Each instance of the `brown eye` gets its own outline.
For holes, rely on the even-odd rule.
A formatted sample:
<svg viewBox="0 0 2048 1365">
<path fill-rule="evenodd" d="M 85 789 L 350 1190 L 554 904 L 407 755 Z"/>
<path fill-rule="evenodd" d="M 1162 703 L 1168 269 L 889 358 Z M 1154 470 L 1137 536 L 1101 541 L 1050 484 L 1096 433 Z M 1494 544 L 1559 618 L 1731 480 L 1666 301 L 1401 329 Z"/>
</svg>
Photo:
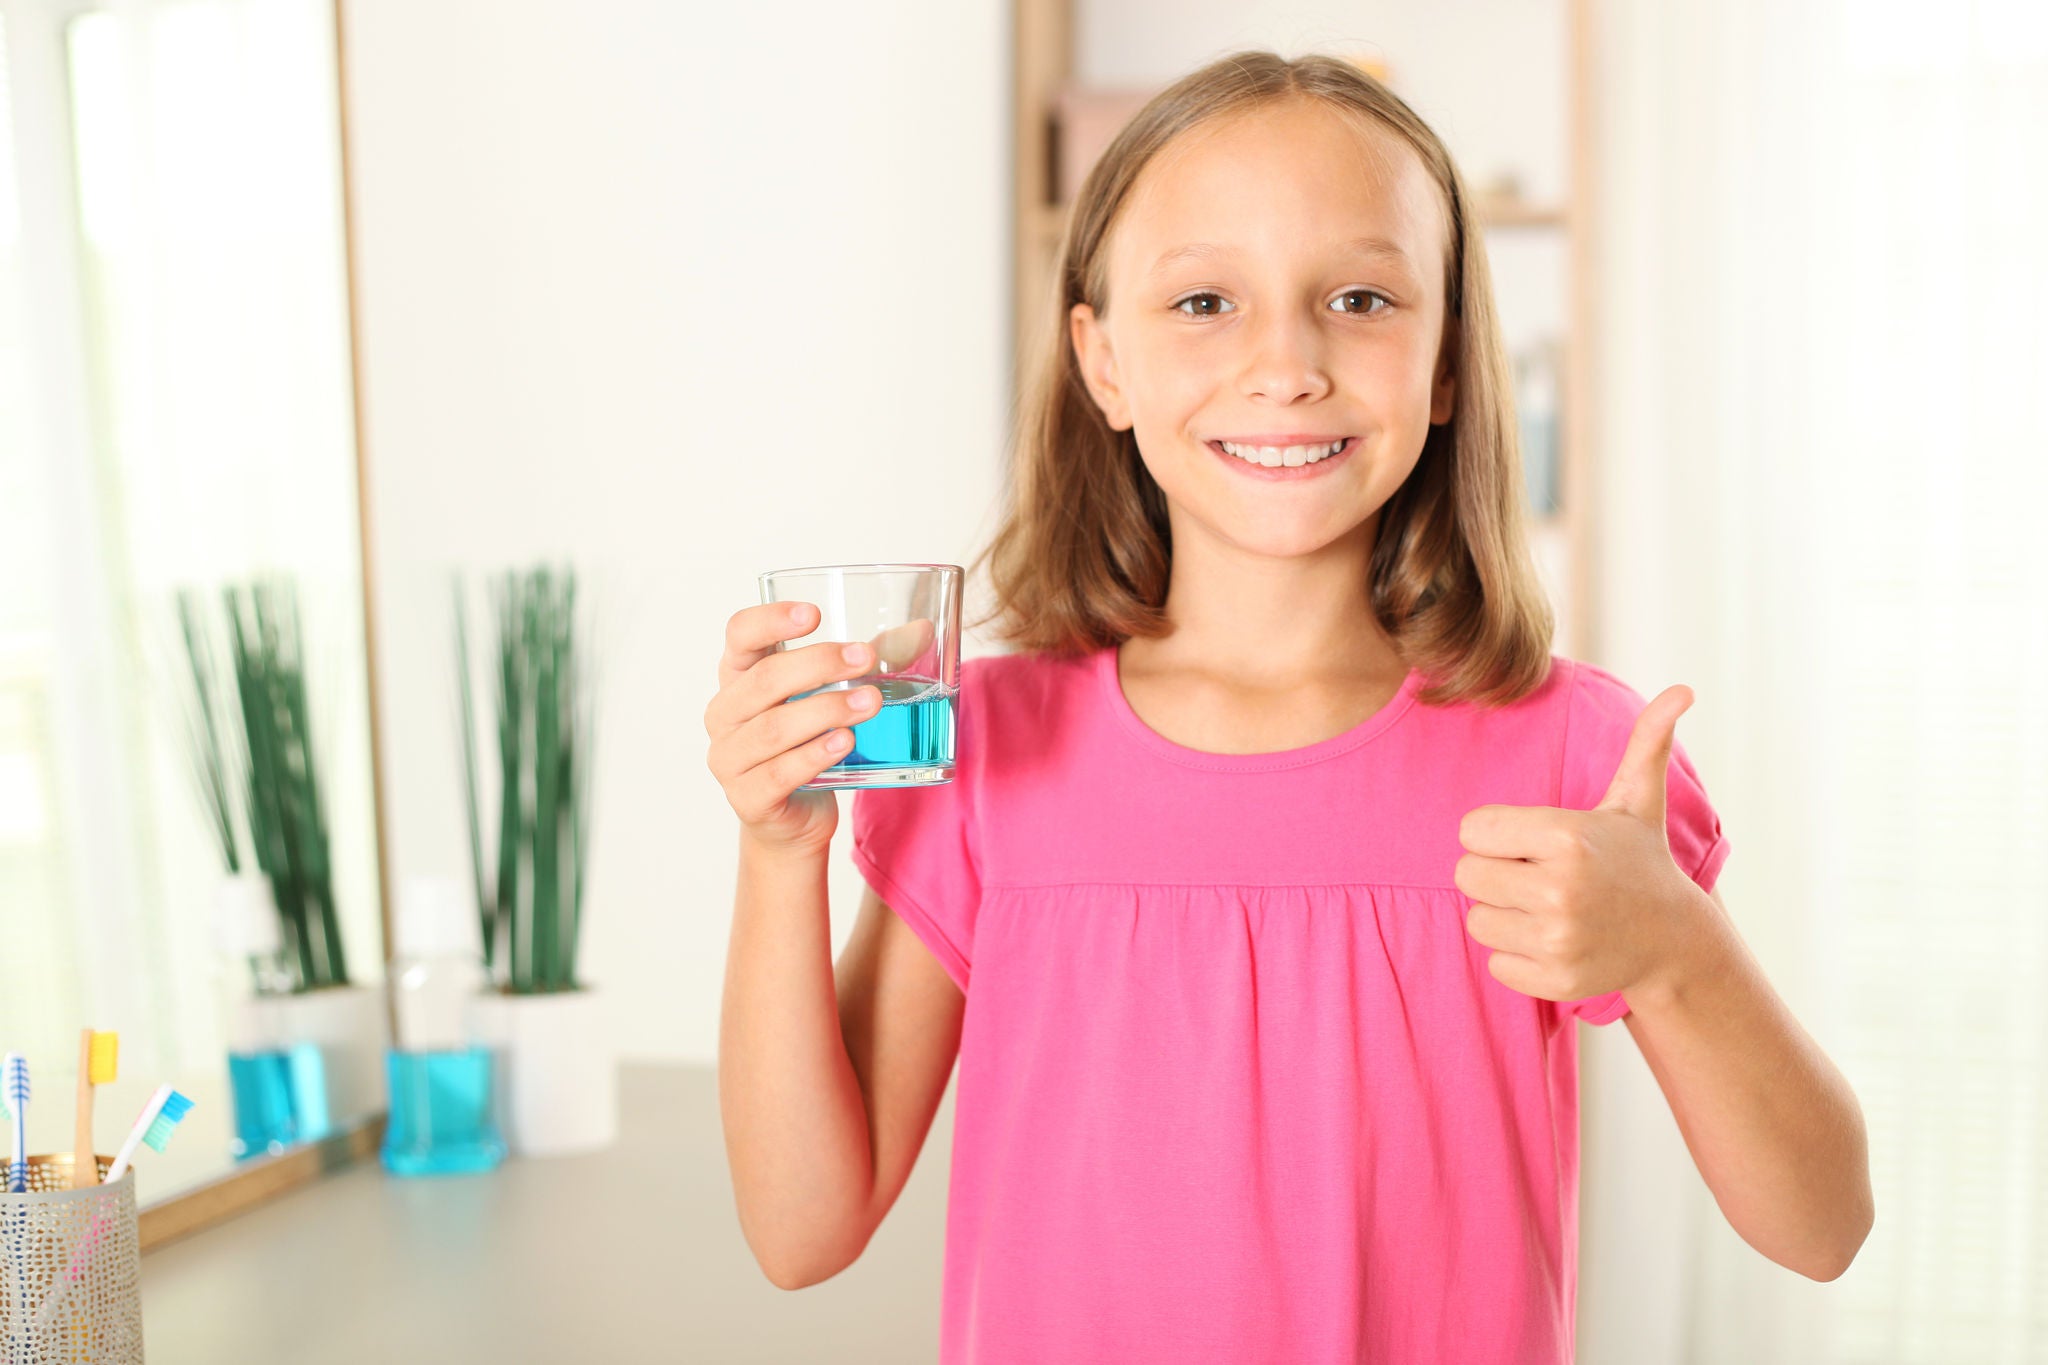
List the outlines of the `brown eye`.
<svg viewBox="0 0 2048 1365">
<path fill-rule="evenodd" d="M 1370 290 L 1356 289 L 1343 292 L 1333 300 L 1333 307 L 1338 304 L 1353 300 L 1360 301 L 1378 299 L 1390 308 L 1393 304 L 1385 296 Z M 1337 307 L 1335 311 L 1359 313 L 1369 315 L 1386 309 L 1372 310 L 1362 303 L 1359 307 Z"/>
<path fill-rule="evenodd" d="M 1187 296 L 1174 304 L 1173 308 L 1190 316 L 1215 316 L 1231 306 L 1218 295 L 1212 292 L 1203 292 Z M 1191 310 L 1189 304 L 1199 305 L 1205 301 L 1214 304 L 1213 308 L 1198 307 Z"/>
</svg>

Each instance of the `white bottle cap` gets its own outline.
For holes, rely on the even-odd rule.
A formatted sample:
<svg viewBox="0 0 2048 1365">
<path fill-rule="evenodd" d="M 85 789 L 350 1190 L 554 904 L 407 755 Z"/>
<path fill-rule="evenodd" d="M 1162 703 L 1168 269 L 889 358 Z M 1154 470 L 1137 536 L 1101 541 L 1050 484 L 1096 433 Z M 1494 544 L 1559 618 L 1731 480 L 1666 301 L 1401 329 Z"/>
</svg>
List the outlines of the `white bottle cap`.
<svg viewBox="0 0 2048 1365">
<path fill-rule="evenodd" d="M 398 956 L 408 958 L 439 956 L 481 956 L 480 933 L 476 908 L 463 894 L 457 882 L 450 878 L 419 876 L 408 878 L 401 888 L 394 927 Z"/>
<path fill-rule="evenodd" d="M 222 955 L 239 959 L 251 956 L 266 956 L 278 952 L 282 945 L 279 917 L 269 879 L 259 872 L 244 872 L 225 877 L 216 896 L 214 930 L 216 948 Z"/>
</svg>

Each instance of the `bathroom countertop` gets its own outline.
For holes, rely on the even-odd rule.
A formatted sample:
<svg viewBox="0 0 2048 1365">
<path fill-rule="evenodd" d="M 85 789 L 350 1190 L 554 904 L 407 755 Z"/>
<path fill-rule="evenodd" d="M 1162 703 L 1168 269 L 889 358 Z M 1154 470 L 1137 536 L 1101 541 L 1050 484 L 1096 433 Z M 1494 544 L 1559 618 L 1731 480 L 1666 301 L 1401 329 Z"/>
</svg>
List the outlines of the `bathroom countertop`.
<svg viewBox="0 0 2048 1365">
<path fill-rule="evenodd" d="M 374 1160 L 354 1165 L 142 1258 L 146 1358 L 153 1365 L 286 1365 L 383 1360 L 397 1362 L 654 1361 L 731 1365 L 931 1361 L 936 1359 L 945 1198 L 952 1128 L 951 1085 L 904 1192 L 858 1263 L 830 1280 L 796 1292 L 780 1290 L 763 1275 L 741 1237 L 726 1165 L 712 1067 L 633 1065 L 620 1071 L 621 1141 L 603 1154 L 508 1161 L 489 1174 L 426 1179 L 390 1177 Z"/>
</svg>

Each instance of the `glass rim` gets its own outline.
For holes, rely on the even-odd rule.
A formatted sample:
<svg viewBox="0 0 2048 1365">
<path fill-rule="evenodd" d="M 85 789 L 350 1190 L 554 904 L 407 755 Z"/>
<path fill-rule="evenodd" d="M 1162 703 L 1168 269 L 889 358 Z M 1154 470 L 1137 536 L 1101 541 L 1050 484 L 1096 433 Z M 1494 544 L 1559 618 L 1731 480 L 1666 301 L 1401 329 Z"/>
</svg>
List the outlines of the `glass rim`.
<svg viewBox="0 0 2048 1365">
<path fill-rule="evenodd" d="M 756 576 L 761 580 L 788 575 L 857 572 L 912 572 L 951 571 L 964 574 L 964 566 L 948 563 L 882 562 L 878 563 L 856 563 L 794 566 L 761 572 Z"/>
</svg>

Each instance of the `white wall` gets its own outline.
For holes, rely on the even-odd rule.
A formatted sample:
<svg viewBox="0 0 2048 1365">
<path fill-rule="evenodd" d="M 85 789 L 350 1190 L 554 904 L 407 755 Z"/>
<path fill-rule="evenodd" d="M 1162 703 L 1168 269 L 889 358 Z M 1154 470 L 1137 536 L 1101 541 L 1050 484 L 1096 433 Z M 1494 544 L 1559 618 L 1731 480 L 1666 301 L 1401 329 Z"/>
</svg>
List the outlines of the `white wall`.
<svg viewBox="0 0 2048 1365">
<path fill-rule="evenodd" d="M 446 580 L 450 567 L 496 568 L 546 553 L 573 558 L 599 596 L 602 685 L 584 974 L 614 997 L 623 1056 L 711 1062 L 732 896 L 737 822 L 704 764 L 703 709 L 713 693 L 725 618 L 755 600 L 755 572 L 788 564 L 861 560 L 967 561 L 997 491 L 1008 338 L 1007 18 L 1000 7 L 931 0 L 743 6 L 343 0 L 351 142 L 382 740 L 394 884 L 415 873 L 466 876 Z M 836 942 L 849 930 L 860 881 L 845 853 L 851 800 L 844 797 L 834 881 Z"/>
</svg>

